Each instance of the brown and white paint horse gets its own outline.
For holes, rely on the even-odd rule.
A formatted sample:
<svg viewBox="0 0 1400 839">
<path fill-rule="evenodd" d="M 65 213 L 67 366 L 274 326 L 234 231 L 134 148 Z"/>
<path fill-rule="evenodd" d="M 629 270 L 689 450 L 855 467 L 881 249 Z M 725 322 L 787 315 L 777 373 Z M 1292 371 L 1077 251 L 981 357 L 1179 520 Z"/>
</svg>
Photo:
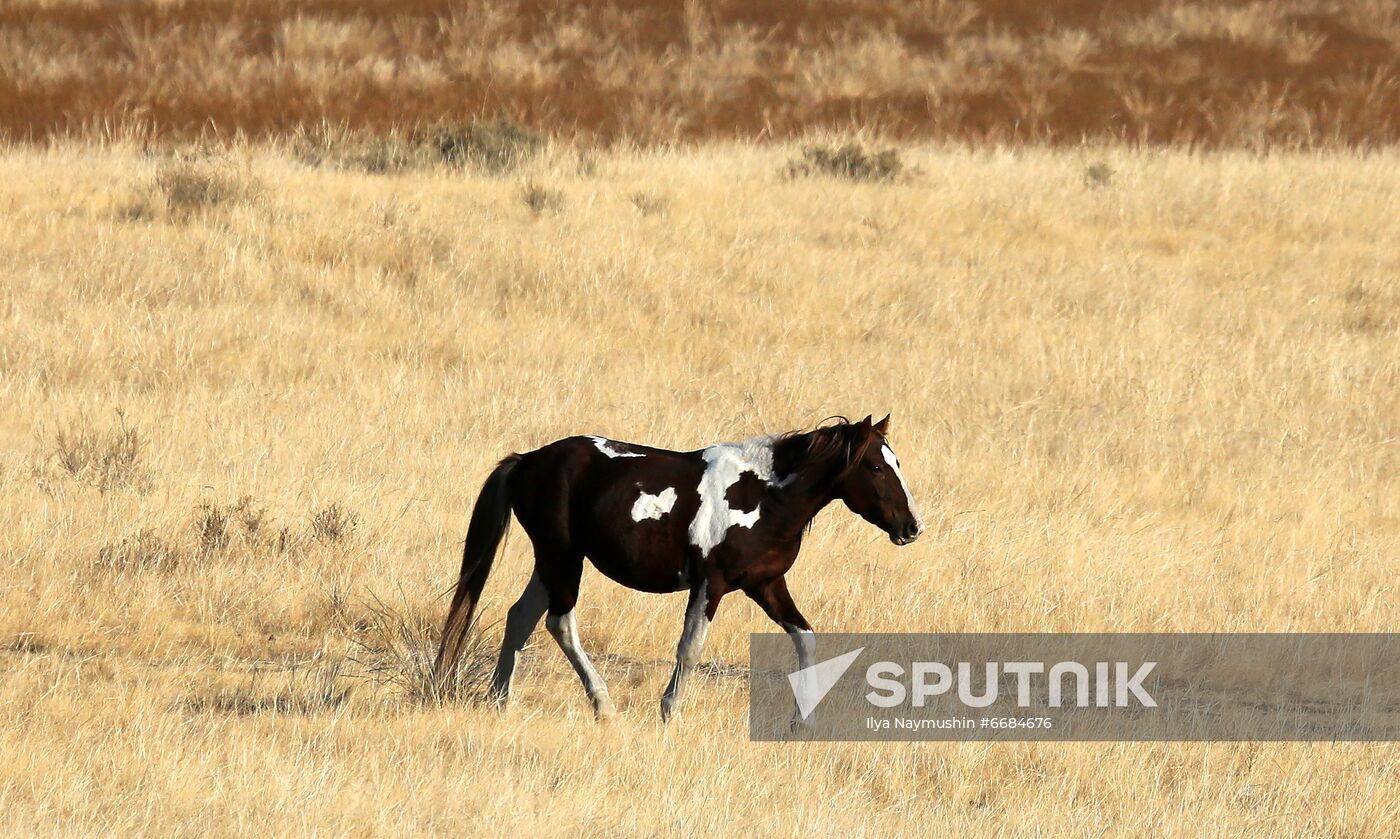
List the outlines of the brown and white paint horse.
<svg viewBox="0 0 1400 839">
<path fill-rule="evenodd" d="M 875 424 L 868 415 L 862 422 L 841 421 L 814 430 L 713 445 L 694 452 L 677 452 L 586 436 L 571 437 L 502 460 L 486 480 L 471 517 L 460 576 L 446 622 L 434 673 L 440 684 L 451 674 L 512 510 L 534 545 L 535 569 L 526 589 L 509 611 L 490 693 L 499 701 L 507 699 L 518 654 L 546 612 L 548 629 L 578 674 L 599 718 L 613 713 L 609 691 L 580 644 L 574 609 L 585 558 L 615 582 L 636 590 L 659 593 L 690 591 L 673 674 L 660 704 L 663 720 L 672 714 L 687 675 L 699 659 L 709 626 L 724 595 L 742 590 L 793 638 L 800 668 L 815 664 L 811 627 L 792 600 L 784 577 L 795 561 L 810 521 L 826 506 L 837 499 L 903 546 L 914 541 L 924 529 L 919 512 L 887 440 L 889 416 Z"/>
</svg>

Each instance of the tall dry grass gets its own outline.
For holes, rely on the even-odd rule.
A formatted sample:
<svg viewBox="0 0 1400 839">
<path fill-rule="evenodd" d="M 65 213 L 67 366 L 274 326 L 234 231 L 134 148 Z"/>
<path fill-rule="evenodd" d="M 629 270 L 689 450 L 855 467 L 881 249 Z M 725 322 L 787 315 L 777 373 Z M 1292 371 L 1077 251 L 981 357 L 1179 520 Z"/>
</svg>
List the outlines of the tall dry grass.
<svg viewBox="0 0 1400 839">
<path fill-rule="evenodd" d="M 893 412 L 895 445 L 931 526 L 925 539 L 902 551 L 839 509 L 820 516 L 791 581 L 798 602 L 820 630 L 1384 630 L 1396 627 L 1400 543 L 1400 194 L 1397 156 L 907 151 L 899 178 L 863 181 L 785 172 L 800 149 L 709 146 L 691 151 L 592 155 L 547 148 L 505 176 L 441 165 L 388 176 L 298 164 L 289 148 L 163 158 L 128 149 L 63 146 L 0 155 L 0 754 L 0 830 L 9 835 L 230 834 L 793 835 L 797 834 L 1386 836 L 1400 820 L 1400 753 L 1383 744 L 774 745 L 747 742 L 743 672 L 721 667 L 696 680 L 680 718 L 663 728 L 656 710 L 681 620 L 683 597 L 635 595 L 587 573 L 579 610 L 581 629 L 622 713 L 598 727 L 569 667 L 542 632 L 526 653 L 516 705 L 503 713 L 419 691 L 475 489 L 496 457 L 584 431 L 677 448 L 812 423 L 831 413 Z M 500 617 L 529 574 L 524 539 L 511 540 L 490 583 L 476 665 L 488 660 Z M 749 632 L 768 628 L 756 609 L 740 598 L 724 603 L 706 658 L 742 665 Z M 558 198 L 547 212 L 529 207 L 527 183 Z"/>
<path fill-rule="evenodd" d="M 821 130 L 873 129 L 895 138 L 935 138 L 975 142 L 1071 144 L 1099 140 L 1219 147 L 1368 147 L 1400 141 L 1400 12 L 1392 0 L 1283 0 L 1279 2 L 1128 0 L 1110 3 L 1075 0 L 775 0 L 571 2 L 419 0 L 139 0 L 105 4 L 76 0 L 10 0 L 0 7 L 0 138 L 37 140 L 72 135 L 186 137 L 239 134 L 272 137 L 324 123 L 381 134 L 425 129 L 438 121 L 507 118 L 577 141 L 658 143 L 713 138 L 790 138 Z"/>
</svg>

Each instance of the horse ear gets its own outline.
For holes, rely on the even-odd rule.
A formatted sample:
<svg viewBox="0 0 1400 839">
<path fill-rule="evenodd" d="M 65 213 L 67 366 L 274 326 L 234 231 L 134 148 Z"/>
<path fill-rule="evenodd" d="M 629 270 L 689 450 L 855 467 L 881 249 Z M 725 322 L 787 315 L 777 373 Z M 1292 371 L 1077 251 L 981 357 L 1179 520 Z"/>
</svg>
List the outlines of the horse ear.
<svg viewBox="0 0 1400 839">
<path fill-rule="evenodd" d="M 846 454 L 846 465 L 841 474 L 842 478 L 859 464 L 874 439 L 873 415 L 868 415 L 861 421 L 851 425 L 855 432 L 854 439 L 848 438 Z"/>
<path fill-rule="evenodd" d="M 874 425 L 874 430 L 881 434 L 881 436 L 887 436 L 890 423 L 890 414 L 887 414 L 884 418 Z"/>
</svg>

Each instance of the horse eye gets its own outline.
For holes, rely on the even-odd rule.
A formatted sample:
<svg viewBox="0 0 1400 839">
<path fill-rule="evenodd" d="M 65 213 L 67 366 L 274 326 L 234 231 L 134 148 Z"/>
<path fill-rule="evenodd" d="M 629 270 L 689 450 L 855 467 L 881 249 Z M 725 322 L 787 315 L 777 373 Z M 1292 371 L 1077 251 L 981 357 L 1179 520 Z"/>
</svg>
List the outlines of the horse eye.
<svg viewBox="0 0 1400 839">
<path fill-rule="evenodd" d="M 870 464 L 871 471 L 876 472 L 880 472 L 882 467 L 878 464 Z"/>
</svg>

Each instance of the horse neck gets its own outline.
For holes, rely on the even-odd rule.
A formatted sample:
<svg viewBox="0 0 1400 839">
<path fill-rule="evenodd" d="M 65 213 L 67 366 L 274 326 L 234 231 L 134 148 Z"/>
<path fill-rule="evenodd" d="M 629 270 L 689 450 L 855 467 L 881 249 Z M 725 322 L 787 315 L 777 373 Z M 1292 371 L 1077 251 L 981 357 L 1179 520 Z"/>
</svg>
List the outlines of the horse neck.
<svg viewBox="0 0 1400 839">
<path fill-rule="evenodd" d="M 793 460 L 787 472 L 782 472 L 781 485 L 777 492 L 778 505 L 785 528 L 793 530 L 788 536 L 799 538 L 811 521 L 829 504 L 836 499 L 835 486 L 835 475 L 839 466 L 826 460 L 806 461 L 797 457 L 795 452 L 800 452 L 807 442 L 798 437 L 784 442 L 794 448 L 788 452 L 774 452 L 780 464 L 787 453 Z"/>
</svg>

